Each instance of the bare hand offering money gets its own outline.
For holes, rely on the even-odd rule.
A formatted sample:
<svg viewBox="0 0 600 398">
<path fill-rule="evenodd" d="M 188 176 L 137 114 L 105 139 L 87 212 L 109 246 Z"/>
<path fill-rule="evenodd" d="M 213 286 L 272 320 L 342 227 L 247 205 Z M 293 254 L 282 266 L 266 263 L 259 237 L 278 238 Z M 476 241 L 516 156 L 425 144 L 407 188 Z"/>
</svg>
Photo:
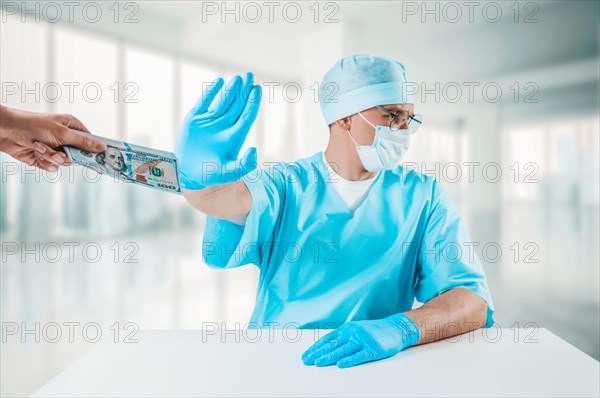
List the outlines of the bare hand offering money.
<svg viewBox="0 0 600 398">
<path fill-rule="evenodd" d="M 102 152 L 95 154 L 70 146 L 63 146 L 70 161 L 92 169 L 99 173 L 111 176 L 119 180 L 173 193 L 182 194 L 178 178 L 177 161 L 176 156 L 172 153 L 97 136 L 93 137 L 107 144 L 107 149 Z"/>
</svg>

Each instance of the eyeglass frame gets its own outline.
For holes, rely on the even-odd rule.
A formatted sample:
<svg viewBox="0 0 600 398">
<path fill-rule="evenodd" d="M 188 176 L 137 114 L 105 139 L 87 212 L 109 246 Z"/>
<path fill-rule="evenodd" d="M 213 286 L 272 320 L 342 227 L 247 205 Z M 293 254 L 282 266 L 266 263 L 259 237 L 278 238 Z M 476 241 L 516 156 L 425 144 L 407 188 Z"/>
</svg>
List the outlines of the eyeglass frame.
<svg viewBox="0 0 600 398">
<path fill-rule="evenodd" d="M 377 105 L 374 107 L 386 113 L 392 117 L 391 121 L 389 126 L 390 130 L 394 131 L 401 130 L 398 128 L 393 128 L 392 125 L 397 117 L 399 116 L 399 114 L 386 109 L 379 105 Z M 414 121 L 419 124 L 415 130 L 415 131 L 422 125 L 422 121 L 420 121 L 414 118 L 414 117 L 418 115 L 414 115 L 410 116 L 410 114 L 407 119 L 407 124 L 410 125 L 411 121 Z"/>
</svg>

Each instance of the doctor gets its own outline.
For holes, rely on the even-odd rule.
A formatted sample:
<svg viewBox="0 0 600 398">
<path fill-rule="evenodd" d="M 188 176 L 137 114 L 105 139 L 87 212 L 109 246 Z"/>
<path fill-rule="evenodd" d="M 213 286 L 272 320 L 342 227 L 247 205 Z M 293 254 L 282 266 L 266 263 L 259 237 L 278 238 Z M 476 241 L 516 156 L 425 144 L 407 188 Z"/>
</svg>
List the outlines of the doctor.
<svg viewBox="0 0 600 398">
<path fill-rule="evenodd" d="M 328 145 L 324 150 L 290 164 L 280 163 L 268 168 L 257 168 L 256 149 L 250 148 L 239 158 L 240 149 L 257 115 L 261 96 L 260 86 L 254 85 L 253 74 L 234 77 L 222 91 L 224 81 L 218 78 L 188 114 L 182 125 L 176 146 L 185 198 L 195 208 L 208 215 L 203 241 L 203 258 L 209 266 L 225 269 L 252 263 L 260 269 L 259 285 L 250 327 L 290 327 L 335 329 L 318 341 L 302 355 L 305 365 L 348 367 L 392 356 L 410 346 L 431 342 L 493 325 L 493 305 L 482 266 L 476 255 L 468 255 L 469 239 L 455 206 L 447 193 L 434 178 L 404 169 L 399 163 L 409 146 L 410 139 L 424 120 L 415 113 L 413 99 L 405 89 L 407 81 L 405 68 L 401 63 L 380 56 L 356 55 L 341 59 L 326 73 L 320 86 L 320 106 L 330 132 Z M 425 305 L 412 310 L 415 298 Z"/>
</svg>

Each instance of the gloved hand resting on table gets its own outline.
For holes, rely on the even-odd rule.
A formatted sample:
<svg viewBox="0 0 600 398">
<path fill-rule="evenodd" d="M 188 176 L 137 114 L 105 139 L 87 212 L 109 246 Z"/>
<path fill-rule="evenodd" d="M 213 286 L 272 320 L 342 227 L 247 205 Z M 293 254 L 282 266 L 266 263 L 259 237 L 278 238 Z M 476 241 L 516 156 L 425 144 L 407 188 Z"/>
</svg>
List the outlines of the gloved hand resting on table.
<svg viewBox="0 0 600 398">
<path fill-rule="evenodd" d="M 195 106 L 186 116 L 179 130 L 175 152 L 178 159 L 179 174 L 182 187 L 188 190 L 197 190 L 210 186 L 224 184 L 236 181 L 257 167 L 256 147 L 249 148 L 239 160 L 239 153 L 249 131 L 257 116 L 261 99 L 261 87 L 254 84 L 254 77 L 252 73 L 246 73 L 244 79 L 236 75 L 227 84 L 223 90 L 224 81 L 219 77 L 205 90 Z"/>
<path fill-rule="evenodd" d="M 336 364 L 340 368 L 352 367 L 366 362 L 378 360 L 390 357 L 408 347 L 415 345 L 420 337 L 420 332 L 416 325 L 409 317 L 402 313 L 398 313 L 383 319 L 358 321 L 349 322 L 322 337 L 301 356 L 305 365 L 314 365 L 318 367 Z"/>
</svg>

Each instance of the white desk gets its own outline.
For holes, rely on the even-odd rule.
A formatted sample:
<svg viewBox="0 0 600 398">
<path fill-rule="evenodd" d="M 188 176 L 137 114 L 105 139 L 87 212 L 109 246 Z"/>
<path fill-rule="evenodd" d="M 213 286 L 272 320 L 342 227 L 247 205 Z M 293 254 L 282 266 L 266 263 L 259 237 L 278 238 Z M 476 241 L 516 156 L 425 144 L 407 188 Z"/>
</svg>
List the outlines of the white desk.
<svg viewBox="0 0 600 398">
<path fill-rule="evenodd" d="M 488 329 L 486 336 L 481 329 L 461 336 L 458 342 L 442 341 L 410 348 L 389 359 L 346 369 L 306 367 L 301 362 L 301 355 L 315 340 L 315 331 L 303 330 L 299 341 L 293 342 L 297 330 L 290 330 L 287 341 L 282 330 L 272 330 L 274 341 L 270 342 L 266 329 L 256 343 L 250 342 L 257 336 L 250 330 L 245 340 L 240 331 L 240 343 L 235 343 L 235 335 L 209 335 L 199 331 L 142 331 L 137 334 L 138 343 L 129 344 L 108 342 L 95 347 L 37 391 L 34 396 L 78 397 L 93 396 L 325 396 L 594 396 L 600 396 L 600 367 L 598 362 L 545 329 L 539 329 L 534 336 L 538 343 L 523 342 L 532 329 L 501 329 L 501 338 L 495 343 L 486 341 L 485 336 L 493 341 L 495 329 Z M 519 337 L 515 343 L 515 332 L 519 330 Z"/>
</svg>

